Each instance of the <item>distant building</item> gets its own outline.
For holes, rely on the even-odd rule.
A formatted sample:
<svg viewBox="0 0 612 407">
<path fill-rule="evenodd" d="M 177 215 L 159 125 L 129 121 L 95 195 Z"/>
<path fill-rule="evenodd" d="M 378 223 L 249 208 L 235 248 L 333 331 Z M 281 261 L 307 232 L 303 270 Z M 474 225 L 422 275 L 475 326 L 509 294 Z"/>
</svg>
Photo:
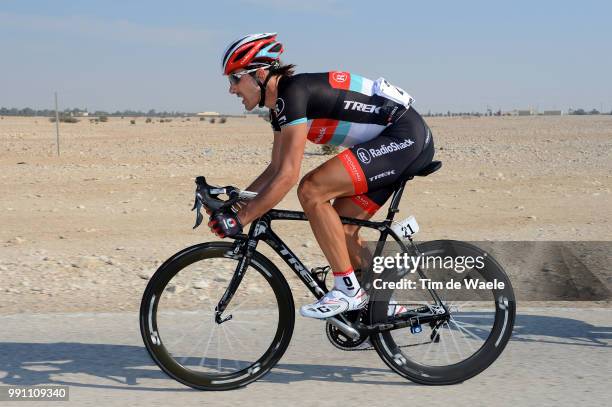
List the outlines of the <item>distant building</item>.
<svg viewBox="0 0 612 407">
<path fill-rule="evenodd" d="M 220 116 L 220 113 L 216 112 L 206 111 L 208 112 L 200 112 L 196 114 L 196 116 L 205 117 L 216 117 Z"/>
<path fill-rule="evenodd" d="M 537 115 L 537 112 L 532 109 L 516 109 L 509 112 L 509 114 L 513 116 L 526 116 Z"/>
<path fill-rule="evenodd" d="M 563 112 L 560 110 L 546 110 L 542 113 L 546 116 L 559 116 L 563 115 Z"/>
</svg>

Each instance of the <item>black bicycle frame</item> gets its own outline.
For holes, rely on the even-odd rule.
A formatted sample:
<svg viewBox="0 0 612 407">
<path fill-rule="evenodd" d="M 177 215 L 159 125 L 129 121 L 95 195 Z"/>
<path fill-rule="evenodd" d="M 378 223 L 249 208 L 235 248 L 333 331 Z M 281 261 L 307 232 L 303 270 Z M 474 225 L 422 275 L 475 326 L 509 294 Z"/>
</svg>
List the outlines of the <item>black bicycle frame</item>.
<svg viewBox="0 0 612 407">
<path fill-rule="evenodd" d="M 268 244 L 296 274 L 318 300 L 328 291 L 323 281 L 316 280 L 302 262 L 272 229 L 271 224 L 273 220 L 297 220 L 304 221 L 308 220 L 304 212 L 274 209 L 252 222 L 248 234 L 236 236 L 236 242 L 232 250 L 232 255 L 240 257 L 240 261 L 232 278 L 227 288 L 215 309 L 215 319 L 218 324 L 231 319 L 232 315 L 222 318 L 221 316 L 237 290 L 260 240 Z M 403 251 L 408 251 L 407 247 L 401 239 L 391 228 L 394 217 L 398 210 L 399 202 L 405 186 L 406 180 L 395 191 L 390 204 L 386 219 L 379 221 L 372 221 L 346 217 L 340 217 L 342 223 L 380 230 L 380 236 L 372 258 L 380 256 L 387 238 L 390 234 L 400 246 Z M 404 320 L 395 324 L 387 324 L 386 329 L 394 329 L 407 326 Z M 446 309 L 435 291 L 428 289 L 435 301 Z M 413 249 L 420 254 L 414 242 L 410 239 Z M 423 270 L 418 270 L 419 274 L 424 278 Z M 425 323 L 430 321 L 421 317 L 421 321 Z"/>
</svg>

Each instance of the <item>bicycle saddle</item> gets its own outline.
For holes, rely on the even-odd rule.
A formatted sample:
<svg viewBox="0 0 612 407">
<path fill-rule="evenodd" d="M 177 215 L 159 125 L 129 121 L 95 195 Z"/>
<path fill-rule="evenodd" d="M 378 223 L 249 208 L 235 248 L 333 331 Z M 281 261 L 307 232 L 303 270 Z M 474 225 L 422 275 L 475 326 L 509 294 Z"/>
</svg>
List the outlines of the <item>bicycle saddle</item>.
<svg viewBox="0 0 612 407">
<path fill-rule="evenodd" d="M 431 163 L 426 166 L 418 172 L 413 175 L 418 176 L 419 176 L 423 177 L 431 174 L 439 170 L 442 166 L 442 162 L 440 161 L 432 161 Z"/>
</svg>

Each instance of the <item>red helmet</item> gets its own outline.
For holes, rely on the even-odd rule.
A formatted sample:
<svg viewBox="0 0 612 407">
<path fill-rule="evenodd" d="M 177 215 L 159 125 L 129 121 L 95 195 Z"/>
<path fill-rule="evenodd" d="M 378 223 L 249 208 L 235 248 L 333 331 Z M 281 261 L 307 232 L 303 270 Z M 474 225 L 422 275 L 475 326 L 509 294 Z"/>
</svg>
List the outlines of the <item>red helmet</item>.
<svg viewBox="0 0 612 407">
<path fill-rule="evenodd" d="M 282 44 L 276 41 L 276 33 L 262 33 L 260 34 L 253 34 L 247 35 L 231 43 L 225 51 L 222 60 L 222 74 L 227 75 L 239 69 L 263 67 L 268 67 L 278 63 L 279 57 L 283 50 Z"/>
</svg>

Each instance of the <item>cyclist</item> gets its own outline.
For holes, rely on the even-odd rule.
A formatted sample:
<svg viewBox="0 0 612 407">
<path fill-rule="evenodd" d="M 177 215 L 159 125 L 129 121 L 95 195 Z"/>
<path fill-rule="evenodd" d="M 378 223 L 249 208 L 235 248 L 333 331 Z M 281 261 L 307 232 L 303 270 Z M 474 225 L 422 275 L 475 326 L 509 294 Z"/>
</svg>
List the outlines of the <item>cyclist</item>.
<svg viewBox="0 0 612 407">
<path fill-rule="evenodd" d="M 390 84 L 382 78 L 375 81 L 347 72 L 335 72 L 294 74 L 294 65 L 282 65 L 279 59 L 284 47 L 276 39 L 276 32 L 247 35 L 231 43 L 222 56 L 222 72 L 229 77 L 229 92 L 241 98 L 246 110 L 250 111 L 257 106 L 269 108 L 274 137 L 270 164 L 247 189 L 258 193 L 256 198 L 241 206 L 239 210 L 211 214 L 209 226 L 220 238 L 241 233 L 243 227 L 276 206 L 298 181 L 306 141 L 349 147 L 304 176 L 298 186 L 298 197 L 318 243 L 330 265 L 334 276 L 334 288 L 318 301 L 301 307 L 300 312 L 305 317 L 326 318 L 346 311 L 359 309 L 367 304 L 367 294 L 360 286 L 353 269 L 361 266 L 363 249 L 359 236 L 359 227 L 340 223 L 340 215 L 368 220 L 390 197 L 397 182 L 406 174 L 414 173 L 431 162 L 434 154 L 433 138 L 427 125 L 411 105 L 413 99 L 404 91 Z"/>
</svg>

